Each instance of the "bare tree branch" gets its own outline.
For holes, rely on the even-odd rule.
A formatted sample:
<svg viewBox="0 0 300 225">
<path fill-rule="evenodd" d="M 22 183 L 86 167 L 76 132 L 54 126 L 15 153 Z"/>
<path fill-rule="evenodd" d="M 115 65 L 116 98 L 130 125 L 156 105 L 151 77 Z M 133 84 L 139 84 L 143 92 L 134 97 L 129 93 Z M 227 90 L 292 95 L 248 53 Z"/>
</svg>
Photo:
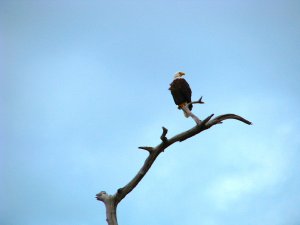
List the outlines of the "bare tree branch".
<svg viewBox="0 0 300 225">
<path fill-rule="evenodd" d="M 232 119 L 238 120 L 249 125 L 253 124 L 252 123 L 240 116 L 233 114 L 227 114 L 219 116 L 211 120 L 214 115 L 214 113 L 202 121 L 198 122 L 197 125 L 190 129 L 176 135 L 168 139 L 166 135 L 168 131 L 164 126 L 163 128 L 163 132 L 160 138 L 162 142 L 155 147 L 138 147 L 141 149 L 148 150 L 149 154 L 140 170 L 130 182 L 123 187 L 119 189 L 114 195 L 107 195 L 106 192 L 101 192 L 96 195 L 97 200 L 101 201 L 105 203 L 106 209 L 107 221 L 109 225 L 117 225 L 116 210 L 117 206 L 126 195 L 130 193 L 139 183 L 146 174 L 158 156 L 162 152 L 171 145 L 176 142 L 181 142 L 196 135 L 205 130 L 217 124 L 221 124 L 223 120 Z M 198 102 L 202 102 L 202 96 Z"/>
<path fill-rule="evenodd" d="M 202 101 L 202 97 L 203 97 L 202 95 L 198 101 L 193 101 L 187 104 L 187 107 L 192 104 L 204 104 L 206 103 Z"/>
<path fill-rule="evenodd" d="M 106 220 L 109 225 L 116 225 L 118 224 L 117 219 L 116 211 L 117 207 L 117 205 L 115 201 L 115 196 L 109 195 L 104 191 L 102 191 L 96 195 L 96 199 L 103 202 L 105 204 L 106 210 L 106 215 L 107 219 Z"/>
<path fill-rule="evenodd" d="M 252 125 L 252 122 L 249 121 L 240 116 L 233 114 L 224 114 L 226 115 L 221 115 L 208 122 L 206 125 L 210 128 L 212 126 L 220 123 L 224 120 L 229 119 L 235 119 L 245 123 L 249 125 Z"/>
<path fill-rule="evenodd" d="M 166 136 L 166 135 L 168 131 L 169 130 L 164 127 L 162 127 L 163 131 L 163 132 L 160 138 L 163 142 L 166 142 L 168 140 Z"/>
<path fill-rule="evenodd" d="M 146 150 L 150 153 L 155 149 L 153 147 L 145 146 L 141 146 L 137 148 L 141 149 Z"/>
<path fill-rule="evenodd" d="M 197 116 L 192 113 L 190 109 L 186 106 L 182 106 L 180 107 L 186 114 L 186 115 L 190 116 L 196 123 L 198 125 L 200 125 L 201 121 Z"/>
<path fill-rule="evenodd" d="M 202 100 L 202 95 L 198 101 L 193 101 L 189 103 L 184 106 L 179 106 L 179 109 L 182 109 L 185 113 L 185 114 L 189 116 L 194 120 L 197 125 L 198 125 L 202 122 L 201 121 L 197 116 L 193 114 L 189 108 L 190 105 L 193 104 L 204 104 L 204 102 Z"/>
</svg>

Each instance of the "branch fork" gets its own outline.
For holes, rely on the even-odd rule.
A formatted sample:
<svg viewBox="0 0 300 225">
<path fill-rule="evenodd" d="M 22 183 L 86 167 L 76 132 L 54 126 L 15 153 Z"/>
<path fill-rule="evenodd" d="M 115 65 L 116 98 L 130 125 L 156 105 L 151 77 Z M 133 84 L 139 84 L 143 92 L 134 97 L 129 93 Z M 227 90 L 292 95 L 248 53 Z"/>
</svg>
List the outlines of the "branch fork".
<svg viewBox="0 0 300 225">
<path fill-rule="evenodd" d="M 164 143 L 168 141 L 167 137 L 166 136 L 166 135 L 168 131 L 168 129 L 164 127 L 162 127 L 163 131 L 163 132 L 160 138 L 162 141 L 163 143 L 164 141 Z"/>
<path fill-rule="evenodd" d="M 192 104 L 204 104 L 206 103 L 202 101 L 202 97 L 203 97 L 202 95 L 198 101 L 193 101 L 187 104 L 187 107 Z"/>
<path fill-rule="evenodd" d="M 150 153 L 155 149 L 153 147 L 145 146 L 141 146 L 137 148 L 148 151 Z"/>
<path fill-rule="evenodd" d="M 190 105 L 197 104 L 204 104 L 204 102 L 202 100 L 202 95 L 198 101 L 193 101 L 189 103 L 184 106 L 180 106 L 179 108 L 180 108 L 184 111 L 188 118 L 189 117 L 190 117 L 195 121 L 197 125 L 200 125 L 201 124 L 201 120 L 195 115 L 193 114 L 189 108 Z"/>
</svg>

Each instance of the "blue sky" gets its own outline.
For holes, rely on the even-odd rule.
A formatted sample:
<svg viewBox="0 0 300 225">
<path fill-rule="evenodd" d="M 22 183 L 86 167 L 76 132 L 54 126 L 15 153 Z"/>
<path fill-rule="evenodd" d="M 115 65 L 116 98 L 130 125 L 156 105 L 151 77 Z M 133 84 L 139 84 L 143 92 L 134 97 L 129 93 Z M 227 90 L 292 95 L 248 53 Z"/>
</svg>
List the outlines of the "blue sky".
<svg viewBox="0 0 300 225">
<path fill-rule="evenodd" d="M 170 137 L 195 125 L 193 121 L 184 117 L 174 104 L 168 88 L 176 71 L 184 71 L 193 91 L 194 100 L 204 95 L 205 105 L 195 106 L 194 111 L 201 119 L 212 114 L 236 113 L 252 121 L 255 125 L 249 126 L 236 121 L 228 121 L 182 143 L 176 143 L 159 157 L 149 172 L 136 189 L 121 202 L 118 208 L 119 224 L 176 225 L 183 224 L 220 225 L 300 225 L 300 170 L 299 165 L 300 151 L 300 90 L 300 2 L 295 0 L 269 1 L 189 1 L 170 0 L 158 1 L 78 1 L 1 0 L 0 5 L 0 161 L 0 198 L 0 223 L 4 225 L 87 225 L 106 224 L 104 205 L 93 198 L 102 189 L 112 194 L 130 180 L 143 164 L 147 154 L 136 147 L 158 144 L 162 126 L 168 127 Z"/>
</svg>

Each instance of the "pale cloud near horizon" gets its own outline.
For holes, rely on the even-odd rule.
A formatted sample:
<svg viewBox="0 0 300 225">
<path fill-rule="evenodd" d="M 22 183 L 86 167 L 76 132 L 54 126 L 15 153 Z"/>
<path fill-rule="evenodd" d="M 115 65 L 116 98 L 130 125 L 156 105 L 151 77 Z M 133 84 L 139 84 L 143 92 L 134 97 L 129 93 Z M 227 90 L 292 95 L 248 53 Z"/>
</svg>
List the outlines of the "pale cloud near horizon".
<svg viewBox="0 0 300 225">
<path fill-rule="evenodd" d="M 221 209 L 228 209 L 228 207 L 231 207 L 233 202 L 240 201 L 248 195 L 252 195 L 256 193 L 270 189 L 278 183 L 283 182 L 283 178 L 286 172 L 286 160 L 281 156 L 276 156 L 274 153 L 263 156 L 259 155 L 258 158 L 250 160 L 243 158 L 243 164 L 254 164 L 254 166 L 251 166 L 249 170 L 240 172 L 239 171 L 233 172 L 227 175 L 222 173 L 222 177 L 216 180 L 212 185 L 208 187 L 208 194 L 216 204 L 217 207 Z M 257 146 L 253 146 L 258 150 Z"/>
<path fill-rule="evenodd" d="M 251 139 L 254 141 L 246 143 L 243 137 L 239 140 L 229 140 L 226 144 L 222 144 L 223 160 L 230 160 L 230 162 L 235 164 L 234 166 L 239 169 L 232 171 L 221 173 L 221 177 L 216 177 L 207 188 L 207 193 L 220 210 L 227 210 L 235 203 L 241 201 L 248 196 L 254 196 L 260 193 L 267 192 L 287 182 L 293 172 L 295 161 L 295 152 L 291 150 L 290 145 L 299 146 L 299 139 L 289 139 L 297 133 L 297 124 L 293 121 L 278 121 L 271 135 L 267 136 L 270 131 L 266 129 L 265 134 L 256 133 Z M 237 151 L 230 151 L 233 147 L 239 150 Z M 254 124 L 252 129 L 256 129 Z"/>
</svg>

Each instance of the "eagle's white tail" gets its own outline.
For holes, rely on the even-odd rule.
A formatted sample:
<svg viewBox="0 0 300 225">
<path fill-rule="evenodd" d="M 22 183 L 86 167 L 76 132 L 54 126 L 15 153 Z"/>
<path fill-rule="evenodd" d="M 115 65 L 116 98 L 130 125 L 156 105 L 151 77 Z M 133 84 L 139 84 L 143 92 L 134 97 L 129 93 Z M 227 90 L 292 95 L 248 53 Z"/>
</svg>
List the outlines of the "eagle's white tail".
<svg viewBox="0 0 300 225">
<path fill-rule="evenodd" d="M 187 118 L 191 116 L 186 112 L 183 110 L 184 116 Z"/>
<path fill-rule="evenodd" d="M 183 110 L 185 117 L 192 117 L 192 118 L 196 123 L 197 125 L 201 124 L 201 120 L 196 116 L 192 113 L 186 105 L 182 106 L 181 107 L 182 111 Z"/>
<path fill-rule="evenodd" d="M 184 115 L 186 118 L 190 117 L 191 113 L 191 112 L 186 105 L 185 103 L 185 105 L 181 107 L 182 111 L 183 111 Z"/>
</svg>

